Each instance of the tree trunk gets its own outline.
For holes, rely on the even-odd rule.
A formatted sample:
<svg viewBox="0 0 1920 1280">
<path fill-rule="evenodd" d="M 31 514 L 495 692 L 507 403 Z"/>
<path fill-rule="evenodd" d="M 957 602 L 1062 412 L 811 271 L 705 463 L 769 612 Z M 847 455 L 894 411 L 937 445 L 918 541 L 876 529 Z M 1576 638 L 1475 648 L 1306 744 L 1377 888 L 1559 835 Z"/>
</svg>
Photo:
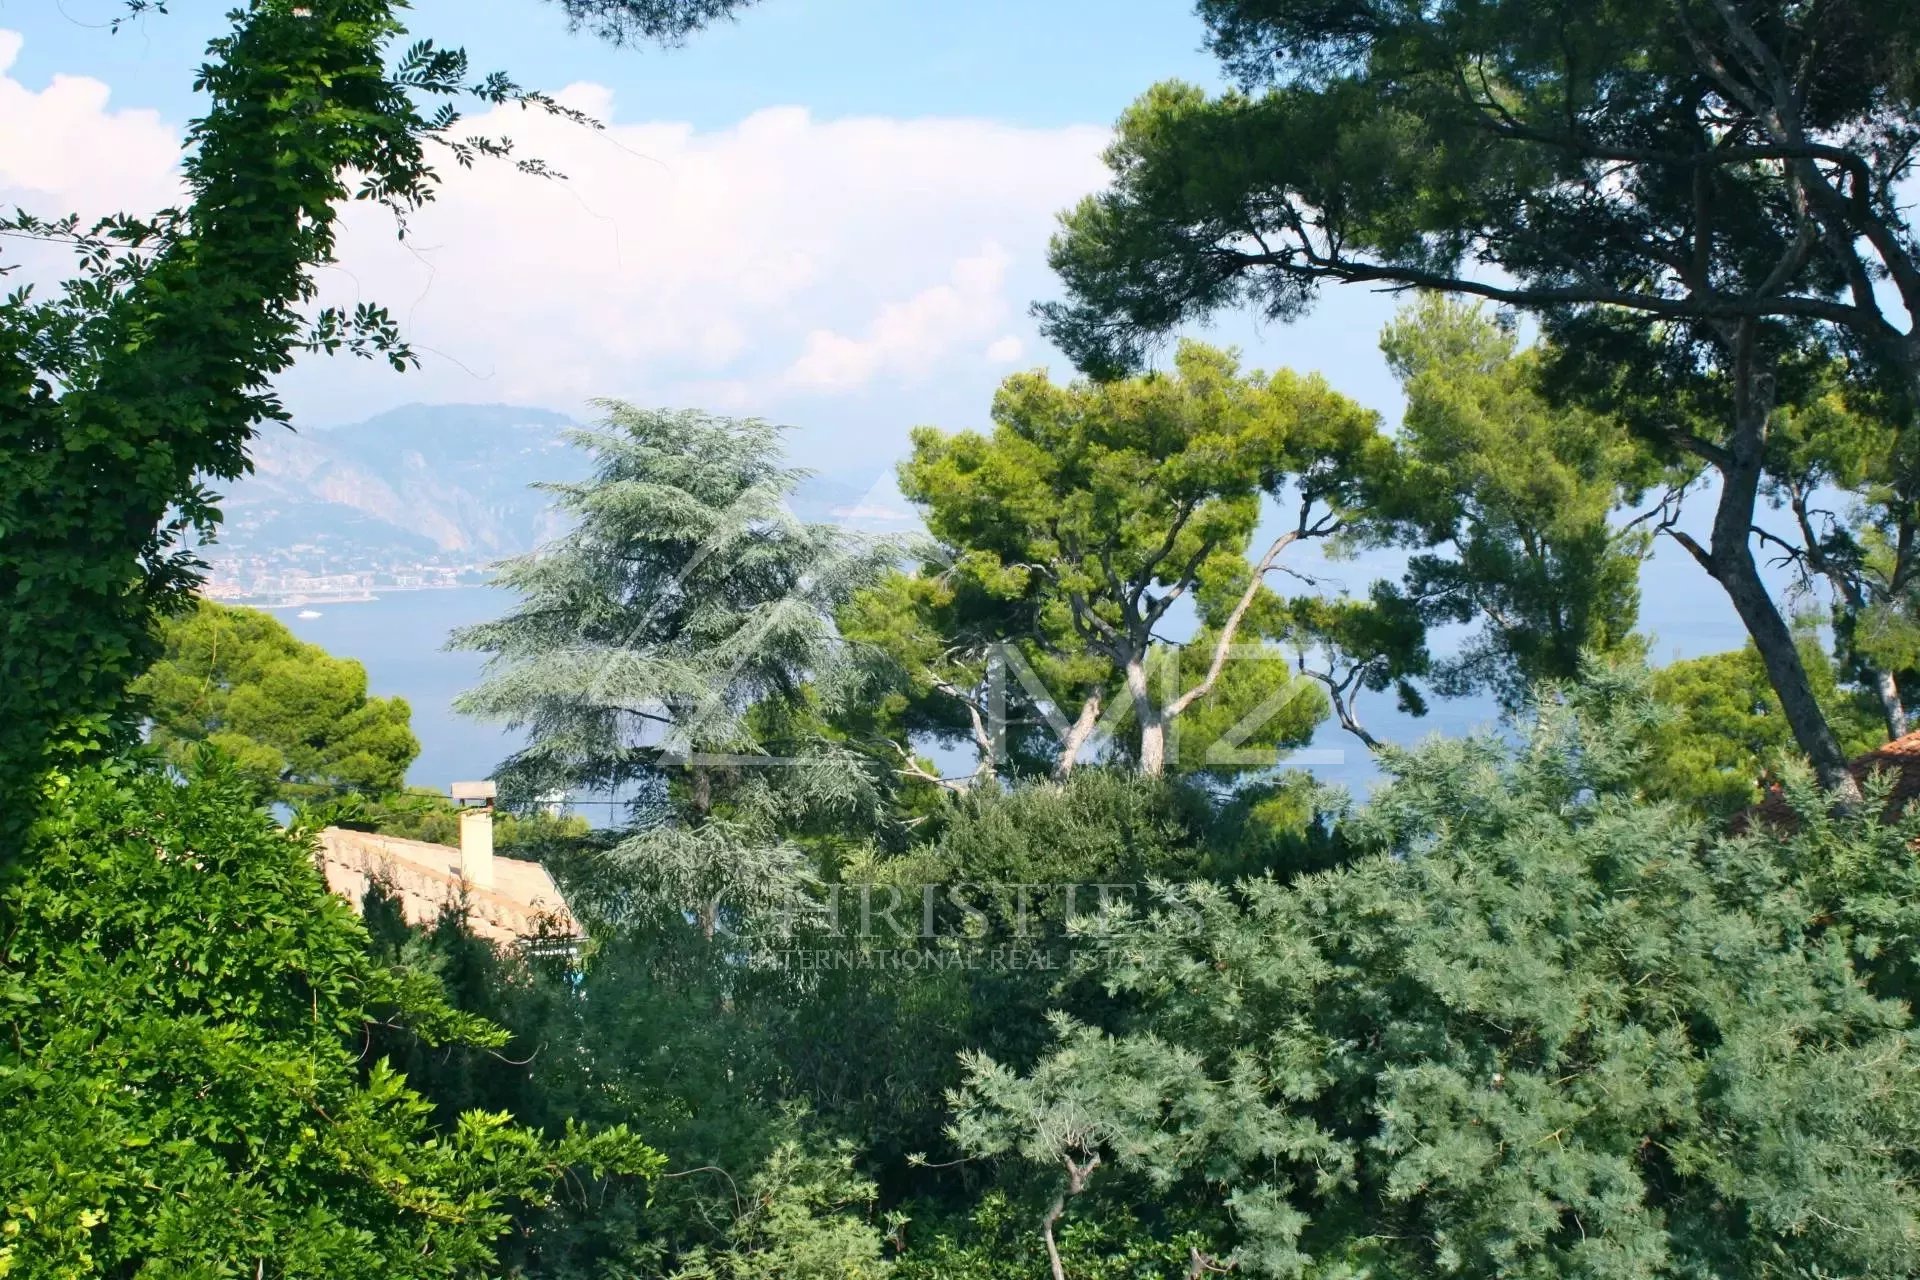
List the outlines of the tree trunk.
<svg viewBox="0 0 1920 1280">
<path fill-rule="evenodd" d="M 1054 1233 L 1054 1227 L 1064 1212 L 1067 1192 L 1061 1190 L 1050 1205 L 1041 1222 L 1042 1235 L 1048 1257 L 1052 1280 L 1067 1280 Z"/>
<path fill-rule="evenodd" d="M 1849 644 L 1842 655 L 1854 669 L 1864 672 L 1863 682 L 1871 688 L 1880 706 L 1890 739 L 1900 738 L 1908 732 L 1908 717 L 1894 673 L 1866 660 Z M 1859 592 L 1845 590 L 1837 580 L 1834 587 L 1852 613 L 1855 624 L 1868 605 Z"/>
<path fill-rule="evenodd" d="M 692 767 L 689 781 L 691 825 L 697 828 L 705 825 L 712 811 L 712 795 L 711 776 L 706 767 L 697 765 Z M 700 926 L 705 939 L 710 942 L 716 937 L 719 903 L 717 898 L 700 904 L 697 911 Z"/>
<path fill-rule="evenodd" d="M 1077 717 L 1063 741 L 1060 757 L 1054 773 L 1056 780 L 1063 780 L 1070 774 L 1077 763 L 1080 752 L 1085 749 L 1097 727 L 1102 707 L 1101 695 L 1097 690 L 1084 701 Z"/>
<path fill-rule="evenodd" d="M 1169 722 L 1182 714 L 1193 702 L 1211 693 L 1232 651 L 1241 624 L 1257 597 L 1265 577 L 1283 551 L 1302 536 L 1298 529 L 1282 535 L 1274 541 L 1260 561 L 1254 566 L 1247 586 L 1220 630 L 1207 672 L 1198 684 L 1168 703 L 1163 717 Z"/>
<path fill-rule="evenodd" d="M 1084 1191 L 1091 1173 L 1101 1165 L 1101 1157 L 1096 1151 L 1082 1164 L 1078 1164 L 1069 1156 L 1063 1157 L 1067 1179 L 1042 1219 L 1041 1228 L 1053 1280 L 1067 1280 L 1054 1233 L 1054 1227 L 1063 1215 L 1068 1200 Z"/>
<path fill-rule="evenodd" d="M 1143 649 L 1128 660 L 1125 667 L 1127 689 L 1131 699 L 1139 733 L 1138 769 L 1143 776 L 1158 777 L 1165 772 L 1165 724 L 1159 708 L 1154 705 L 1148 685 Z"/>
<path fill-rule="evenodd" d="M 972 739 L 978 756 L 978 763 L 973 779 L 990 781 L 997 775 L 999 750 L 996 740 L 996 726 L 1003 718 L 1003 696 L 996 703 L 994 693 L 989 693 L 989 705 L 984 714 L 978 696 L 978 687 L 963 689 L 949 681 L 933 680 L 932 688 L 960 702 L 968 714 Z M 989 674 L 990 688 L 1004 678 L 997 674 Z"/>
<path fill-rule="evenodd" d="M 1158 778 L 1164 774 L 1166 765 L 1165 742 L 1166 726 L 1156 718 L 1142 724 L 1140 730 L 1139 769 L 1142 776 Z"/>
<path fill-rule="evenodd" d="M 1862 794 L 1848 767 L 1848 760 L 1817 701 L 1793 635 L 1762 581 L 1752 550 L 1753 529 L 1768 423 L 1773 410 L 1774 388 L 1771 370 L 1757 367 L 1754 336 L 1749 325 L 1739 335 L 1734 373 L 1735 397 L 1733 434 L 1715 461 L 1723 482 L 1713 524 L 1710 550 L 1703 550 L 1689 537 L 1678 538 L 1723 588 L 1756 647 L 1798 747 L 1808 757 L 1823 788 L 1837 793 L 1843 803 L 1857 802 Z"/>
<path fill-rule="evenodd" d="M 1889 737 L 1896 740 L 1909 732 L 1908 718 L 1896 680 L 1890 671 L 1876 669 L 1873 673 L 1873 683 L 1876 695 L 1880 701 L 1888 729 Z"/>
<path fill-rule="evenodd" d="M 1744 542 L 1732 555 L 1724 555 L 1716 544 L 1711 571 L 1726 592 L 1755 645 L 1799 749 L 1808 756 L 1823 788 L 1839 792 L 1844 800 L 1859 800 L 1860 788 L 1847 767 L 1849 763 L 1816 698 L 1793 635 L 1764 586 L 1751 552 Z"/>
<path fill-rule="evenodd" d="M 1382 743 L 1367 731 L 1357 718 L 1352 706 L 1351 693 L 1335 690 L 1331 699 L 1335 710 L 1337 721 L 1342 729 L 1358 738 L 1371 754 L 1381 751 Z"/>
</svg>

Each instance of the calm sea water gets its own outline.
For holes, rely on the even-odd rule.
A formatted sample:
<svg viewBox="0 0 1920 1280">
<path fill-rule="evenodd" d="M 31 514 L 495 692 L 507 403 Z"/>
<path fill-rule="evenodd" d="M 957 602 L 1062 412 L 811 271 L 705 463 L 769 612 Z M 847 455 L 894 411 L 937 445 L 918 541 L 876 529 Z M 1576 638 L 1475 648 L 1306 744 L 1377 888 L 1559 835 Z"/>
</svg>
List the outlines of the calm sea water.
<svg viewBox="0 0 1920 1280">
<path fill-rule="evenodd" d="M 455 713 L 452 700 L 478 682 L 485 659 L 481 654 L 447 651 L 444 646 L 453 628 L 496 618 L 511 610 L 514 595 L 496 588 L 475 587 L 446 590 L 394 592 L 366 602 L 307 606 L 320 616 L 302 619 L 294 609 L 277 609 L 272 612 L 300 637 L 336 655 L 358 659 L 367 669 L 371 694 L 404 697 L 410 704 L 414 731 L 422 751 L 408 774 L 413 785 L 443 790 L 453 781 L 486 778 L 520 742 L 502 727 Z"/>
<path fill-rule="evenodd" d="M 484 656 L 444 649 L 453 628 L 498 617 L 512 608 L 513 595 L 492 587 L 453 590 L 391 593 L 369 602 L 312 606 L 321 616 L 302 619 L 290 608 L 274 612 L 299 635 L 337 655 L 355 657 L 367 667 L 371 693 L 406 697 L 422 750 L 408 777 L 414 785 L 443 790 L 453 780 L 485 778 L 519 745 L 519 737 L 500 726 L 457 714 L 452 699 L 479 681 Z M 1745 636 L 1720 591 L 1670 543 L 1644 568 L 1642 628 L 1653 635 L 1656 664 L 1740 646 Z M 1361 720 L 1379 739 L 1409 745 L 1435 733 L 1451 736 L 1499 727 L 1499 709 L 1488 699 L 1433 700 L 1428 716 L 1416 720 L 1397 711 L 1391 693 L 1363 695 L 1358 708 Z M 1322 779 L 1364 795 L 1378 775 L 1374 763 L 1358 742 L 1331 721 L 1324 723 L 1299 763 Z M 1361 580 L 1381 569 L 1362 560 L 1344 568 Z M 965 761 L 939 761 L 954 773 L 966 769 Z M 1445 647 L 1446 637 L 1436 637 L 1436 649 Z"/>
</svg>

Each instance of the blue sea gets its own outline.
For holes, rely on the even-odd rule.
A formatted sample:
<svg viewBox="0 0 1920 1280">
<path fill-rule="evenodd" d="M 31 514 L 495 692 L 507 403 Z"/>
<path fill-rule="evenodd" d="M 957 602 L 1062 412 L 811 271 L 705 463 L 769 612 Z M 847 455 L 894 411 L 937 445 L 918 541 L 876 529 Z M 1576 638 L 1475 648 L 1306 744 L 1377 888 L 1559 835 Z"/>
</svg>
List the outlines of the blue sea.
<svg viewBox="0 0 1920 1280">
<path fill-rule="evenodd" d="M 454 712 L 453 699 L 479 682 L 486 655 L 445 650 L 448 635 L 455 628 L 496 618 L 512 609 L 513 594 L 490 586 L 457 589 L 393 592 L 365 602 L 307 605 L 319 617 L 303 618 L 291 607 L 271 611 L 300 637 L 335 655 L 359 660 L 367 668 L 370 694 L 404 697 L 410 705 L 414 732 L 422 749 L 408 776 L 413 785 L 443 790 L 453 781 L 486 778 L 521 742 L 504 728 Z"/>
<path fill-rule="evenodd" d="M 501 726 L 455 713 L 453 699 L 479 682 L 485 655 L 447 651 L 446 638 L 457 627 L 498 617 L 512 609 L 513 595 L 493 587 L 472 588 L 391 593 L 370 601 L 309 606 L 320 616 L 302 619 L 293 608 L 273 611 L 302 638 L 365 664 L 372 694 L 407 698 L 422 752 L 409 773 L 411 784 L 443 791 L 451 781 L 488 777 L 519 744 L 520 737 Z M 1723 594 L 1677 547 L 1665 543 L 1643 572 L 1642 629 L 1652 635 L 1655 663 L 1740 647 L 1746 639 Z M 1433 699 L 1428 716 L 1416 720 L 1397 711 L 1389 694 L 1363 694 L 1357 708 L 1363 724 L 1380 739 L 1409 746 L 1432 734 L 1456 735 L 1499 728 L 1499 710 L 1489 698 Z M 1378 775 L 1372 759 L 1355 739 L 1329 720 L 1295 765 L 1363 797 Z M 1369 564 L 1346 562 L 1347 571 L 1360 579 L 1381 570 Z M 966 762 L 941 760 L 941 766 L 964 771 Z M 1437 635 L 1435 648 L 1444 649 L 1448 638 Z"/>
</svg>

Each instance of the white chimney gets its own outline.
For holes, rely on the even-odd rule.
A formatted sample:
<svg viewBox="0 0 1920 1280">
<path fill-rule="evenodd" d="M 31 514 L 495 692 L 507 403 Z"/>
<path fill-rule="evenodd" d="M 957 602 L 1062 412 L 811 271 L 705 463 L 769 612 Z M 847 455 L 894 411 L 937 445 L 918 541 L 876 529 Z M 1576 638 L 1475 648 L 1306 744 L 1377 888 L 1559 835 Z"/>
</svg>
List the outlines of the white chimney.
<svg viewBox="0 0 1920 1280">
<path fill-rule="evenodd" d="M 456 803 L 468 800 L 478 800 L 482 802 L 478 807 L 462 808 L 459 815 L 461 873 L 468 885 L 481 890 L 492 890 L 494 886 L 493 829 L 493 803 L 496 793 L 495 783 L 487 782 L 455 782 L 452 787 L 452 797 Z"/>
</svg>

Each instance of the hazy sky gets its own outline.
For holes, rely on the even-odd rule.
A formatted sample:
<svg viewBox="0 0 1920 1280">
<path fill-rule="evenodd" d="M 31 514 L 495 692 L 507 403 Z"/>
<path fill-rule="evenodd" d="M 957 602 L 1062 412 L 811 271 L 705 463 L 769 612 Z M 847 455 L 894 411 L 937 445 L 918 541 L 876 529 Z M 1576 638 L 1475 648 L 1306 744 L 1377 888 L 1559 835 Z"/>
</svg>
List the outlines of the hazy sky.
<svg viewBox="0 0 1920 1280">
<path fill-rule="evenodd" d="M 614 49 L 567 31 L 557 7 L 538 0 L 434 1 L 416 6 L 414 32 L 469 48 L 478 68 L 504 67 L 608 122 L 603 134 L 510 110 L 475 122 L 477 128 L 511 132 L 570 179 L 545 183 L 498 165 L 448 173 L 443 195 L 400 242 L 382 211 L 355 208 L 326 289 L 334 299 L 376 298 L 394 309 L 426 356 L 425 369 L 405 377 L 335 359 L 304 367 L 284 384 L 290 403 L 310 424 L 358 418 L 408 400 L 508 401 L 575 410 L 595 395 L 757 414 L 795 423 L 804 461 L 837 467 L 871 458 L 884 468 L 913 424 L 974 425 L 1007 370 L 1063 362 L 1036 337 L 1027 306 L 1054 289 L 1043 256 L 1056 212 L 1102 184 L 1099 154 L 1112 121 L 1134 96 L 1160 77 L 1216 80 L 1199 23 L 1179 0 L 917 3 L 894 0 L 769 0 L 678 49 Z M 101 26 L 121 0 L 0 0 L 0 95 L 0 176 L 5 196 L 46 211 L 150 207 L 166 199 L 182 126 L 195 112 L 191 73 L 228 0 L 182 0 L 114 36 Z M 1392 302 L 1347 289 L 1305 325 L 1264 333 L 1244 322 L 1219 330 L 1257 363 L 1318 367 L 1346 391 L 1387 411 L 1398 404 L 1373 342 Z"/>
<path fill-rule="evenodd" d="M 1043 257 L 1056 212 L 1103 184 L 1099 155 L 1112 121 L 1139 92 L 1161 77 L 1218 83 L 1199 23 L 1183 0 L 768 0 L 678 49 L 614 49 L 567 31 L 558 9 L 542 0 L 424 0 L 413 9 L 413 33 L 469 48 L 478 69 L 503 68 L 607 123 L 600 133 L 514 110 L 472 121 L 476 130 L 514 133 L 521 147 L 570 175 L 566 181 L 538 181 L 500 165 L 447 170 L 443 193 L 400 240 L 382 210 L 354 206 L 324 288 L 329 300 L 378 300 L 395 311 L 426 362 L 406 376 L 347 359 L 306 361 L 282 383 L 301 426 L 355 420 L 408 401 L 521 403 L 580 413 L 594 396 L 763 416 L 793 424 L 797 458 L 861 489 L 871 476 L 876 513 L 898 506 L 889 478 L 912 425 L 980 426 L 993 388 L 1010 369 L 1066 367 L 1035 332 L 1027 307 L 1056 289 Z M 151 210 L 172 198 L 183 125 L 195 114 L 192 73 L 230 0 L 184 0 L 113 35 L 104 26 L 124 0 L 0 0 L 0 200 L 45 213 Z M 1309 319 L 1284 328 L 1231 318 L 1209 336 L 1242 347 L 1250 364 L 1319 370 L 1338 388 L 1396 420 L 1401 402 L 1374 341 L 1395 301 L 1353 287 L 1331 289 Z M 1689 653 L 1739 640 L 1722 596 L 1670 547 L 1650 574 L 1647 614 Z"/>
</svg>

